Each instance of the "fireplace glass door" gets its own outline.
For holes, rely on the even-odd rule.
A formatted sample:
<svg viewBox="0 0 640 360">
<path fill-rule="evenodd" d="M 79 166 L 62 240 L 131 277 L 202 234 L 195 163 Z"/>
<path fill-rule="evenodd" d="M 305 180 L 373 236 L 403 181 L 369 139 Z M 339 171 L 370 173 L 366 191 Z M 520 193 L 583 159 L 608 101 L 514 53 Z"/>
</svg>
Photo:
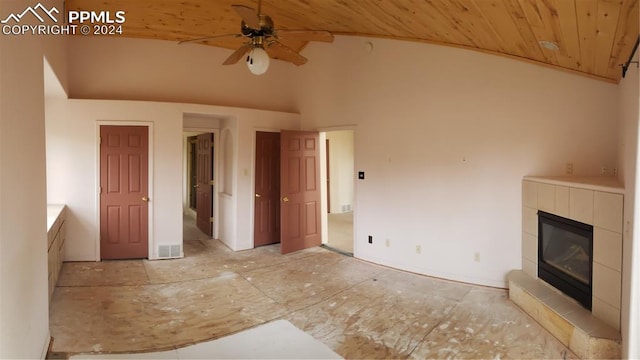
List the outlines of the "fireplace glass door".
<svg viewBox="0 0 640 360">
<path fill-rule="evenodd" d="M 538 215 L 539 221 L 539 244 L 538 257 L 539 277 L 578 301 L 590 310 L 591 304 L 592 260 L 593 248 L 593 227 L 589 225 L 540 211 Z"/>
</svg>

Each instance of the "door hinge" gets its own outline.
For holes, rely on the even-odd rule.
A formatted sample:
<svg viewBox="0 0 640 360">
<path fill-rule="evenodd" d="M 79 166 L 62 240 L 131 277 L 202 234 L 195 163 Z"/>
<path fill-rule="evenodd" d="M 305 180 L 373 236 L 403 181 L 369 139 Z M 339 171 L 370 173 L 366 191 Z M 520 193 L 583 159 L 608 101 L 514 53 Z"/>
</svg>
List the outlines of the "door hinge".
<svg viewBox="0 0 640 360">
<path fill-rule="evenodd" d="M 209 183 L 209 185 L 213 185 L 211 186 L 215 185 L 215 181 L 214 180 L 210 180 Z"/>
<path fill-rule="evenodd" d="M 100 135 L 99 140 L 99 144 L 102 144 L 102 138 Z"/>
<path fill-rule="evenodd" d="M 102 194 L 102 187 L 99 187 L 99 194 Z"/>
<path fill-rule="evenodd" d="M 214 217 L 210 217 L 210 222 L 213 223 L 214 223 Z"/>
</svg>

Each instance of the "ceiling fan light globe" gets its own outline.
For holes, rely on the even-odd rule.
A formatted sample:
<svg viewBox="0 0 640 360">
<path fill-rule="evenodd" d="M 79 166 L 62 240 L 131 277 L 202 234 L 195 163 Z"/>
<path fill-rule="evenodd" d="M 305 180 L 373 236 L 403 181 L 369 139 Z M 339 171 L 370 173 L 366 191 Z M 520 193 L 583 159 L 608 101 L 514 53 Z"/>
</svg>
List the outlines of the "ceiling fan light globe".
<svg viewBox="0 0 640 360">
<path fill-rule="evenodd" d="M 260 75 L 265 73 L 268 69 L 270 64 L 270 59 L 268 55 L 264 49 L 259 47 L 255 47 L 257 48 L 252 49 L 250 53 L 247 61 L 247 65 L 252 74 L 256 75 Z"/>
</svg>

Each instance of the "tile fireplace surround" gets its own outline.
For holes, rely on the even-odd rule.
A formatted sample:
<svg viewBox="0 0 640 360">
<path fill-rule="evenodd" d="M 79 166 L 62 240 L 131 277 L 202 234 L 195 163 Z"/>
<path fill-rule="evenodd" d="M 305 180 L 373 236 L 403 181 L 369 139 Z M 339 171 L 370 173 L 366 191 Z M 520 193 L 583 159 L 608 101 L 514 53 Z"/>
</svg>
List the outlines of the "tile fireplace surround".
<svg viewBox="0 0 640 360">
<path fill-rule="evenodd" d="M 567 344 L 580 358 L 589 358 L 597 354 L 601 357 L 609 357 L 601 352 L 602 348 L 619 347 L 621 296 L 622 245 L 624 188 L 613 177 L 524 177 L 522 187 L 522 271 L 514 271 L 509 276 L 511 299 L 540 322 L 544 325 L 545 319 L 554 318 L 548 324 L 556 329 L 547 329 L 559 337 L 567 335 Z M 592 313 L 538 278 L 538 209 L 543 211 L 593 226 Z M 572 310 L 563 305 L 559 310 L 557 304 L 572 304 Z M 581 323 L 589 323 L 588 327 L 581 327 Z M 580 347 L 576 343 L 584 344 L 581 349 L 573 347 Z M 560 328 L 571 329 L 563 332 Z M 608 334 L 603 338 L 598 334 Z M 602 347 L 603 341 L 608 344 Z"/>
</svg>

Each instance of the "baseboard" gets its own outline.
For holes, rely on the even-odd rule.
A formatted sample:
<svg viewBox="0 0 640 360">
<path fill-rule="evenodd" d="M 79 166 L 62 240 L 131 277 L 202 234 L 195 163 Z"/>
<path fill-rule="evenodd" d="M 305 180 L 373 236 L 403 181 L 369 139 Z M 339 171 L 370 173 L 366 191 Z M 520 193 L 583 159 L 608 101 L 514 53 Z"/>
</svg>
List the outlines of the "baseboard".
<svg viewBox="0 0 640 360">
<path fill-rule="evenodd" d="M 327 244 L 321 244 L 320 246 L 328 250 L 350 257 L 354 257 L 353 253 L 348 252 L 338 249 Z"/>
</svg>

